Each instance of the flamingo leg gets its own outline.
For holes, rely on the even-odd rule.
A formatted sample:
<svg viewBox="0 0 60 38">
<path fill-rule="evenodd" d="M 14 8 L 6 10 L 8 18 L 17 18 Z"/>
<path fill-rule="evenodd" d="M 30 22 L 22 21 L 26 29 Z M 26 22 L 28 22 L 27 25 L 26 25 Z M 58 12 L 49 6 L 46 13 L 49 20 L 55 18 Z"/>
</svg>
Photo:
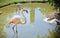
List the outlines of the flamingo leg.
<svg viewBox="0 0 60 38">
<path fill-rule="evenodd" d="M 14 31 L 15 24 L 12 28 L 12 29 L 15 34 L 15 29 Z"/>
<path fill-rule="evenodd" d="M 17 24 L 16 27 L 16 33 L 18 33 L 17 28 Z"/>
</svg>

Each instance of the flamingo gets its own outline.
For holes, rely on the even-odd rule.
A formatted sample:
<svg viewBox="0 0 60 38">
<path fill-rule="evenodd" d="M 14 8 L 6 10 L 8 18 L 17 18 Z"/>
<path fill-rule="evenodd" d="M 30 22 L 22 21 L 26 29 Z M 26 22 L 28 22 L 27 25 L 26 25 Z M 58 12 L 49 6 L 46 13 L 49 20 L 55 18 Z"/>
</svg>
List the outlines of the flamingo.
<svg viewBox="0 0 60 38">
<path fill-rule="evenodd" d="M 47 17 L 43 20 L 46 22 L 51 24 L 60 25 L 60 20 L 56 19 L 47 18 Z"/>
<path fill-rule="evenodd" d="M 27 13 L 29 12 L 25 9 L 21 9 L 22 13 L 21 11 L 22 18 L 20 15 L 16 15 L 12 17 L 9 21 L 9 24 L 13 24 L 12 31 L 13 29 L 14 33 L 15 33 L 14 27 L 16 27 L 16 32 L 18 32 L 17 29 L 17 25 L 20 24 L 25 24 L 26 22 L 26 18 L 24 14 L 26 12 Z"/>
<path fill-rule="evenodd" d="M 60 20 L 56 19 L 59 18 L 60 13 L 59 15 L 59 13 L 54 13 L 52 14 L 47 15 L 49 16 L 45 16 L 44 20 L 45 22 L 57 25 L 60 25 Z"/>
</svg>

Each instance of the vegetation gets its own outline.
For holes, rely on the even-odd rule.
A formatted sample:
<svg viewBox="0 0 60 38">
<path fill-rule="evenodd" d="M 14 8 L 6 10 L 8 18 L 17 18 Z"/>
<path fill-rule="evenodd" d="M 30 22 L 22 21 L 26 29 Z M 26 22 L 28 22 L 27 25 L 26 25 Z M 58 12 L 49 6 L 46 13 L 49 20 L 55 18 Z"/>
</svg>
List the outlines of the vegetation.
<svg viewBox="0 0 60 38">
<path fill-rule="evenodd" d="M 59 10 L 60 13 L 60 0 L 48 0 L 51 5 L 55 7 L 53 8 L 57 10 L 55 11 Z"/>
<path fill-rule="evenodd" d="M 56 29 L 56 33 L 55 38 L 60 38 L 60 26 L 57 26 Z"/>
<path fill-rule="evenodd" d="M 50 4 L 54 7 L 55 11 L 54 13 L 56 14 L 55 17 L 56 19 L 60 20 L 60 1 L 58 0 L 47 0 L 49 1 L 49 5 Z"/>
<path fill-rule="evenodd" d="M 17 2 L 23 3 L 27 2 L 34 3 L 32 2 L 44 3 L 48 1 L 46 0 L 1 0 L 0 2 L 0 6 L 10 3 Z"/>
</svg>

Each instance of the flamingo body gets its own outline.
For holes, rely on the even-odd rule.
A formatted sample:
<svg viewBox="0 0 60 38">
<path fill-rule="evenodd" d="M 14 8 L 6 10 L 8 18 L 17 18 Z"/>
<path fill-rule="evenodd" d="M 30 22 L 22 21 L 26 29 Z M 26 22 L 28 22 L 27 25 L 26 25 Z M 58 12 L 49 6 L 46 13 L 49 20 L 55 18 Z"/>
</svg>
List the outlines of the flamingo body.
<svg viewBox="0 0 60 38">
<path fill-rule="evenodd" d="M 9 20 L 10 25 L 11 24 L 25 24 L 26 23 L 24 18 L 23 18 L 18 15 L 17 15 L 13 17 Z"/>
<path fill-rule="evenodd" d="M 54 24 L 58 24 L 56 22 L 57 19 L 48 20 L 51 18 L 45 18 L 44 21 L 48 23 Z"/>
</svg>

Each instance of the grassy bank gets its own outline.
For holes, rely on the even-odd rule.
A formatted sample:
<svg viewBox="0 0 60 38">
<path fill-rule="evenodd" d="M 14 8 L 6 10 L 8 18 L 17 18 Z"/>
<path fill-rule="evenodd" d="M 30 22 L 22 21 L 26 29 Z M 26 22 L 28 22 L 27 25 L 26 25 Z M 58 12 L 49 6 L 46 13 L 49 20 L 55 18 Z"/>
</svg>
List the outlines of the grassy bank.
<svg viewBox="0 0 60 38">
<path fill-rule="evenodd" d="M 31 1 L 36 2 L 40 2 L 38 3 L 44 2 L 44 0 L 0 0 L 0 6 L 10 3 L 15 2 L 33 2 Z M 48 0 L 45 1 L 46 2 Z"/>
</svg>

